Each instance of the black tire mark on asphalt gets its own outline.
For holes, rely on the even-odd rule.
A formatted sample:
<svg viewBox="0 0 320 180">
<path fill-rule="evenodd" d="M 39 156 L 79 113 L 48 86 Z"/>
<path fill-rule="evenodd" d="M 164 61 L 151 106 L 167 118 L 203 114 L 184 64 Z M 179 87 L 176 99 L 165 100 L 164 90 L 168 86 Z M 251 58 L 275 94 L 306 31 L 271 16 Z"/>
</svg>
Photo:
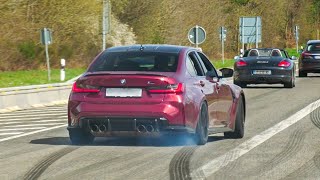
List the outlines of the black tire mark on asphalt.
<svg viewBox="0 0 320 180">
<path fill-rule="evenodd" d="M 102 174 L 107 173 L 104 169 L 105 166 L 112 166 L 113 163 L 118 164 L 116 163 L 121 163 L 130 161 L 129 163 L 122 165 L 122 167 L 117 169 L 117 171 L 126 171 L 129 167 L 133 167 L 137 165 L 142 163 L 151 156 L 155 156 L 153 154 L 158 152 L 159 151 L 155 151 L 148 153 L 143 153 L 144 150 L 138 149 L 140 150 L 133 150 L 125 154 L 120 155 L 122 156 L 117 156 L 102 160 L 98 162 L 82 167 L 72 171 L 67 172 L 63 174 L 56 176 L 55 179 L 80 179 L 85 175 L 95 170 L 99 170 Z M 131 177 L 133 177 L 131 173 L 130 176 Z M 144 159 L 140 158 L 142 157 L 146 159 Z"/>
<path fill-rule="evenodd" d="M 55 152 L 42 160 L 38 163 L 32 168 L 24 175 L 23 179 L 28 180 L 33 180 L 38 179 L 41 175 L 49 166 L 62 157 L 71 152 L 79 148 L 80 147 L 67 147 Z"/>
<path fill-rule="evenodd" d="M 180 180 L 182 179 L 191 180 L 190 167 L 190 161 L 193 154 L 196 150 L 198 147 L 199 146 L 196 146 L 192 147 L 185 147 L 180 150 L 175 154 L 170 163 L 169 168 L 170 180 Z"/>
<path fill-rule="evenodd" d="M 318 128 L 320 129 L 320 108 L 318 108 L 314 110 L 310 115 L 311 120 L 314 125 Z M 315 104 L 314 106 L 316 106 Z"/>
<path fill-rule="evenodd" d="M 287 180 L 296 179 L 306 179 L 306 176 L 314 173 L 315 172 L 319 172 L 320 168 L 320 152 L 317 152 L 315 156 L 310 160 L 303 164 L 302 166 L 295 170 L 291 173 L 286 176 L 287 177 L 281 178 L 284 180 L 289 179 Z"/>
<path fill-rule="evenodd" d="M 305 136 L 304 132 L 300 129 L 298 129 L 293 132 L 290 136 L 287 143 L 280 153 L 279 153 L 262 165 L 254 167 L 255 168 L 250 169 L 246 172 L 244 172 L 245 177 L 263 176 L 263 174 L 271 170 L 276 167 L 276 166 L 289 160 L 296 154 L 297 154 L 299 150 L 302 145 Z"/>
</svg>

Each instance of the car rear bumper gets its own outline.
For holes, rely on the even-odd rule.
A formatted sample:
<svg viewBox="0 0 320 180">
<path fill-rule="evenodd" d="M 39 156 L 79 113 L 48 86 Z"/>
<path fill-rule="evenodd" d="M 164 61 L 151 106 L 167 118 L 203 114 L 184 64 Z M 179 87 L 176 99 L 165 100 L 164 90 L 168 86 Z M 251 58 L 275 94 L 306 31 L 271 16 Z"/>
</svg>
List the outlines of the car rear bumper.
<svg viewBox="0 0 320 180">
<path fill-rule="evenodd" d="M 135 104 L 127 105 L 98 104 L 86 102 L 83 102 L 69 108 L 68 119 L 68 130 L 81 129 L 88 131 L 95 136 L 126 136 L 157 135 L 169 132 L 178 132 L 191 133 L 195 130 L 185 125 L 183 105 L 182 103 L 164 103 L 148 105 Z"/>
<path fill-rule="evenodd" d="M 96 137 L 115 137 L 113 136 L 121 137 L 144 136 L 151 136 L 156 137 L 160 136 L 164 134 L 178 133 L 185 134 L 195 133 L 195 130 L 189 127 L 184 126 L 180 125 L 169 125 L 167 120 L 162 119 L 144 118 L 120 118 L 122 119 L 116 118 L 103 118 L 82 118 L 80 121 L 79 126 L 69 126 L 66 128 L 70 131 L 85 131 L 90 133 Z"/>
<path fill-rule="evenodd" d="M 256 75 L 252 74 L 252 70 L 250 69 L 242 69 L 244 70 L 239 70 L 235 71 L 234 78 L 235 81 L 239 81 L 243 83 L 250 84 L 282 84 L 290 82 L 292 79 L 292 69 L 284 70 L 275 70 L 277 69 L 272 70 L 271 69 L 272 73 L 271 75 Z"/>
<path fill-rule="evenodd" d="M 301 71 L 309 73 L 320 73 L 320 61 L 315 61 L 317 62 L 311 61 L 313 62 L 307 61 L 301 61 L 299 64 L 299 71 Z"/>
</svg>

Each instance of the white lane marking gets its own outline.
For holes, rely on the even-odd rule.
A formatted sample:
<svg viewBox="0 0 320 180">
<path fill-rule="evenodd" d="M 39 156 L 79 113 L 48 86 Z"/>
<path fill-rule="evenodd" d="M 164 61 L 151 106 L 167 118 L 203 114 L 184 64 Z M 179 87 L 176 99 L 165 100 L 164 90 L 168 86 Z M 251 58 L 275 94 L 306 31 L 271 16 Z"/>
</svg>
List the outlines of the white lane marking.
<svg viewBox="0 0 320 180">
<path fill-rule="evenodd" d="M 0 122 L 15 121 L 22 121 L 37 120 L 41 120 L 45 118 L 48 118 L 46 117 L 38 117 L 36 118 L 28 118 L 26 119 L 22 118 L 8 119 L 4 120 L 0 120 Z M 67 116 L 59 116 L 57 117 L 50 117 L 53 118 L 58 119 L 63 118 L 67 118 Z"/>
<path fill-rule="evenodd" d="M 0 117 L 1 120 L 5 119 L 18 118 L 23 118 L 32 117 L 30 118 L 34 117 L 38 117 L 41 116 L 37 114 L 33 114 L 31 115 L 15 115 Z M 67 112 L 63 113 L 59 113 L 49 114 L 49 113 L 41 115 L 46 117 L 49 116 L 54 116 L 61 115 L 65 115 L 68 113 Z"/>
<path fill-rule="evenodd" d="M 256 147 L 269 139 L 278 133 L 284 130 L 290 126 L 296 123 L 305 117 L 309 114 L 316 109 L 320 107 L 320 99 L 315 101 L 296 113 L 291 116 L 259 134 L 244 142 L 232 150 L 223 155 L 212 160 L 206 164 L 194 171 L 193 171 L 191 175 L 192 179 L 200 179 L 207 178 L 211 175 L 216 172 L 230 163 L 236 160 Z"/>
<path fill-rule="evenodd" d="M 30 135 L 38 133 L 47 131 L 63 127 L 67 126 L 67 124 L 64 124 L 64 125 L 52 127 L 38 130 L 36 131 L 31 132 L 22 134 L 20 135 L 13 136 L 1 139 L 0 138 L 0 142 L 3 142 L 8 140 L 15 139 L 21 137 Z"/>
<path fill-rule="evenodd" d="M 8 113 L 0 113 L 1 116 L 9 116 L 14 114 L 15 115 L 30 115 L 34 114 L 32 115 L 37 114 L 48 114 L 63 113 L 67 113 L 67 110 L 51 111 L 45 111 L 41 110 L 43 111 L 36 111 L 32 112 L 26 111 L 19 111 Z"/>
<path fill-rule="evenodd" d="M 24 132 L 9 132 L 5 133 L 0 133 L 0 136 L 15 135 L 21 134 Z"/>
<path fill-rule="evenodd" d="M 66 119 L 58 119 L 56 120 L 45 120 L 33 121 L 29 121 L 32 122 L 38 123 L 45 122 L 66 122 Z M 0 122 L 0 124 L 1 124 L 1 123 Z"/>
<path fill-rule="evenodd" d="M 11 131 L 27 130 L 34 130 L 43 129 L 47 127 L 30 127 L 28 128 L 18 128 L 4 129 L 0 129 L 0 132 Z"/>
<path fill-rule="evenodd" d="M 9 128 L 24 127 L 39 126 L 48 126 L 57 125 L 66 124 L 64 123 L 50 123 L 44 124 L 46 123 L 43 123 L 39 124 L 28 124 L 18 125 L 14 125 L 4 126 L 4 128 Z"/>
<path fill-rule="evenodd" d="M 6 125 L 11 124 L 15 124 L 24 123 L 22 122 L 8 122 L 4 123 L 0 123 L 0 125 Z"/>
</svg>

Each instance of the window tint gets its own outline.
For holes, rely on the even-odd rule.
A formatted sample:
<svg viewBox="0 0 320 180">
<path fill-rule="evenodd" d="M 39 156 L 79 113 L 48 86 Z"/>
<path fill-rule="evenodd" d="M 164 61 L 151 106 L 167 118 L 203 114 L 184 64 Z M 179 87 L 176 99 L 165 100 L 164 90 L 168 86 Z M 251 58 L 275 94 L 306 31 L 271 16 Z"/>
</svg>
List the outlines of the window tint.
<svg viewBox="0 0 320 180">
<path fill-rule="evenodd" d="M 199 52 L 198 51 L 198 55 L 200 56 L 202 62 L 205 67 L 206 70 L 209 71 L 216 71 L 216 70 L 210 61 L 203 53 Z"/>
<path fill-rule="evenodd" d="M 199 63 L 196 55 L 195 52 L 190 52 L 192 53 L 188 53 L 190 54 L 188 55 L 194 66 L 197 74 L 197 76 L 204 76 L 204 75 L 201 65 Z"/>
<path fill-rule="evenodd" d="M 197 72 L 193 63 L 189 56 L 188 55 L 186 62 L 187 70 L 191 76 L 197 76 Z"/>
<path fill-rule="evenodd" d="M 98 57 L 98 58 L 90 68 L 89 71 L 93 72 L 98 71 L 145 71 L 166 72 L 175 72 L 177 68 L 178 60 L 178 54 L 172 53 L 148 52 L 106 52 Z"/>
<path fill-rule="evenodd" d="M 312 51 L 310 52 L 315 51 L 320 51 L 320 44 L 318 43 L 314 43 L 316 44 L 309 44 L 307 48 L 307 51 Z"/>
</svg>

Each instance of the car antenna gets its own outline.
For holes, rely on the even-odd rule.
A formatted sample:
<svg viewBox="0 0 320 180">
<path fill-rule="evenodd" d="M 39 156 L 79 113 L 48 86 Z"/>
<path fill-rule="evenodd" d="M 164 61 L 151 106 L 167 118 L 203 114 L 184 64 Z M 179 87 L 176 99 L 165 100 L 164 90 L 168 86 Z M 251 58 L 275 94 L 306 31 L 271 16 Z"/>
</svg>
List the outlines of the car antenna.
<svg viewBox="0 0 320 180">
<path fill-rule="evenodd" d="M 141 43 L 140 51 L 143 51 L 144 49 L 143 45 Z"/>
</svg>

